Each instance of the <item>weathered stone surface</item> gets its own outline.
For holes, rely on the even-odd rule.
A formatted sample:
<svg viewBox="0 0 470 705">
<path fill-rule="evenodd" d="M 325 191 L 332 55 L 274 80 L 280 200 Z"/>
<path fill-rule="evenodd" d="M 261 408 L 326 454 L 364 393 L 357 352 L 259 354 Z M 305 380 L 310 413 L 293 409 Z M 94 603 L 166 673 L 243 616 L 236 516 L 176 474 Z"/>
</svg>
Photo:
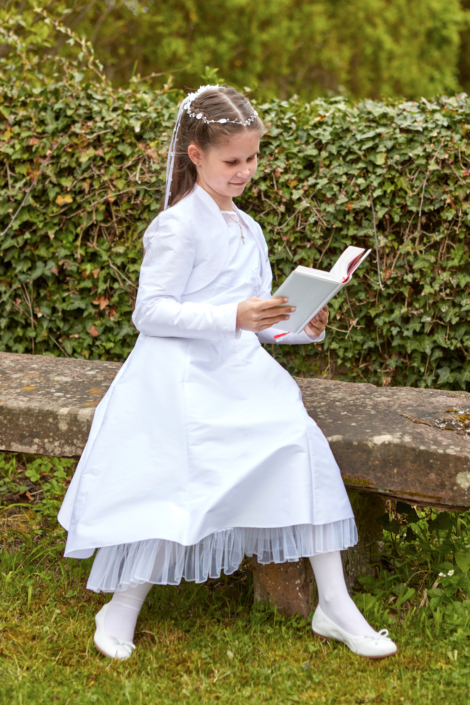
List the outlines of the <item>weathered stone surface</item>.
<svg viewBox="0 0 470 705">
<path fill-rule="evenodd" d="M 88 436 L 95 409 L 122 365 L 117 363 L 88 361 L 40 356 L 0 353 L 0 449 L 38 454 L 71 457 L 79 456 L 83 450 Z"/>
<path fill-rule="evenodd" d="M 325 434 L 341 469 L 345 483 L 349 487 L 381 493 L 388 497 L 428 506 L 459 509 L 470 507 L 470 429 L 465 427 L 470 419 L 470 393 L 406 388 L 378 388 L 372 385 L 330 381 L 298 379 L 306 408 Z"/>
<path fill-rule="evenodd" d="M 307 619 L 313 603 L 314 591 L 314 580 L 312 568 L 308 559 L 302 559 L 298 562 L 261 565 L 254 556 L 251 560 L 253 570 L 254 590 L 254 601 L 262 603 L 269 603 L 276 606 L 279 612 L 287 616 L 291 616 L 297 613 Z"/>
<path fill-rule="evenodd" d="M 388 497 L 443 508 L 464 508 L 470 506 L 470 429 L 464 430 L 466 412 L 470 415 L 470 393 L 403 388 L 380 388 L 367 384 L 355 384 L 318 379 L 298 379 L 305 405 L 328 439 L 342 472 L 346 485 L 352 488 L 380 493 Z M 96 406 L 105 393 L 122 365 L 116 363 L 0 353 L 0 449 L 61 456 L 79 456 L 84 448 Z M 440 428 L 454 424 L 453 431 Z"/>
</svg>

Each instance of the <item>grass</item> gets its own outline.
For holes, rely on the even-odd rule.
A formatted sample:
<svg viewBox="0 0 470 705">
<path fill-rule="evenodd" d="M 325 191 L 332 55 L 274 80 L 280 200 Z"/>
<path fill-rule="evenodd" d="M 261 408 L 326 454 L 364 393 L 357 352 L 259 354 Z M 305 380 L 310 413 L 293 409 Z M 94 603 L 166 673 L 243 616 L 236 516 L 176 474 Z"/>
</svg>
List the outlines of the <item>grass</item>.
<svg viewBox="0 0 470 705">
<path fill-rule="evenodd" d="M 247 564 L 232 576 L 203 584 L 153 588 L 143 608 L 136 632 L 136 653 L 127 663 L 111 662 L 93 648 L 93 615 L 109 597 L 88 592 L 85 585 L 91 562 L 62 559 L 66 533 L 56 523 L 56 514 L 73 467 L 73 461 L 6 455 L 0 456 L 1 546 L 0 703 L 11 705 L 110 703 L 118 705 L 227 703 L 231 705 L 307 703 L 318 704 L 395 703 L 423 705 L 428 703 L 463 704 L 470 702 L 470 620 L 469 579 L 470 515 L 417 511 L 407 505 L 392 506 L 384 518 L 384 550 L 374 576 L 363 576 L 354 597 L 376 628 L 387 627 L 398 644 L 399 655 L 383 661 L 369 661 L 351 653 L 342 645 L 313 638 L 309 623 L 298 617 L 287 619 L 266 606 L 254 605 L 251 575 Z"/>
</svg>

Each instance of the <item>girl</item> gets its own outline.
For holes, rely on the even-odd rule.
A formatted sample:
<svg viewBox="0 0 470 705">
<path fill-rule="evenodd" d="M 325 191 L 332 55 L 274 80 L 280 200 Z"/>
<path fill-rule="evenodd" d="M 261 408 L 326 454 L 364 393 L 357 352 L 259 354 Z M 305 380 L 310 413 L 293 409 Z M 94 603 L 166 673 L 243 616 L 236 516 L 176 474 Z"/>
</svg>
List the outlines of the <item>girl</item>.
<svg viewBox="0 0 470 705">
<path fill-rule="evenodd" d="M 326 439 L 304 409 L 298 387 L 288 373 L 262 348 L 261 343 L 306 344 L 323 340 L 328 317 L 326 308 L 309 323 L 301 334 L 276 338 L 276 324 L 288 317 L 287 299 L 270 298 L 272 277 L 265 238 L 256 222 L 233 204 L 255 173 L 263 124 L 249 102 L 232 88 L 206 85 L 182 101 L 169 150 L 165 207 L 145 232 L 143 261 L 133 321 L 140 334 L 135 347 L 96 410 L 88 442 L 60 511 L 59 521 L 69 531 L 65 556 L 86 559 L 98 548 L 87 588 L 115 594 L 96 616 L 95 646 L 109 658 L 126 659 L 132 654 L 135 624 L 144 599 L 154 584 L 179 584 L 182 578 L 198 582 L 236 571 L 245 555 L 256 555 L 261 563 L 292 561 L 309 556 L 317 582 L 319 601 L 312 623 L 314 633 L 344 642 L 353 652 L 375 658 L 389 656 L 397 650 L 385 631 L 374 632 L 349 597 L 344 580 L 340 551 L 356 544 L 357 536 L 352 510 L 339 471 Z"/>
</svg>

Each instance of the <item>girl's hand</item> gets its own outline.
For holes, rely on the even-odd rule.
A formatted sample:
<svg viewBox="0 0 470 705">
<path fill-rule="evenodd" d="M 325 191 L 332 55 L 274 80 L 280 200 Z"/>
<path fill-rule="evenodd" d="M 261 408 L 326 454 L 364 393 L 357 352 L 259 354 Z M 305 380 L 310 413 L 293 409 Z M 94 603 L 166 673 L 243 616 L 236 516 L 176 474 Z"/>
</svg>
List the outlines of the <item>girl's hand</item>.
<svg viewBox="0 0 470 705">
<path fill-rule="evenodd" d="M 256 333 L 271 327 L 280 322 L 288 319 L 291 312 L 295 311 L 295 308 L 285 306 L 289 299 L 279 297 L 263 300 L 256 297 L 253 297 L 238 304 L 236 325 L 237 329 L 241 329 L 251 331 Z"/>
<path fill-rule="evenodd" d="M 328 306 L 325 306 L 307 325 L 304 330 L 309 337 L 314 338 L 319 337 L 326 327 L 329 319 Z"/>
</svg>

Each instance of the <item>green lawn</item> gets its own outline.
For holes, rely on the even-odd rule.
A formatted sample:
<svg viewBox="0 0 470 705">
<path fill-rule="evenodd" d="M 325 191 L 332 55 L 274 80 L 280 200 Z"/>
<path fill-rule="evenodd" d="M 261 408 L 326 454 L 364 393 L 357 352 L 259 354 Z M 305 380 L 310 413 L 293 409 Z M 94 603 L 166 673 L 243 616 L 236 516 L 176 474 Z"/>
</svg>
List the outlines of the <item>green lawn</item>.
<svg viewBox="0 0 470 705">
<path fill-rule="evenodd" d="M 135 655 L 125 663 L 112 662 L 97 652 L 93 645 L 93 616 L 108 597 L 88 592 L 84 589 L 91 562 L 62 559 L 65 535 L 54 519 L 73 465 L 71 461 L 0 456 L 1 536 L 1 569 L 0 702 L 10 705 L 105 703 L 122 705 L 148 703 L 276 703 L 342 703 L 465 704 L 470 702 L 470 603 L 467 599 L 469 580 L 470 514 L 458 515 L 421 511 L 400 504 L 385 517 L 385 545 L 376 577 L 366 575 L 354 596 L 376 628 L 388 627 L 400 650 L 394 658 L 373 662 L 354 655 L 342 645 L 314 638 L 309 624 L 300 618 L 285 619 L 270 608 L 253 605 L 251 574 L 247 565 L 233 576 L 201 585 L 183 583 L 180 587 L 154 587 L 138 620 Z"/>
</svg>

